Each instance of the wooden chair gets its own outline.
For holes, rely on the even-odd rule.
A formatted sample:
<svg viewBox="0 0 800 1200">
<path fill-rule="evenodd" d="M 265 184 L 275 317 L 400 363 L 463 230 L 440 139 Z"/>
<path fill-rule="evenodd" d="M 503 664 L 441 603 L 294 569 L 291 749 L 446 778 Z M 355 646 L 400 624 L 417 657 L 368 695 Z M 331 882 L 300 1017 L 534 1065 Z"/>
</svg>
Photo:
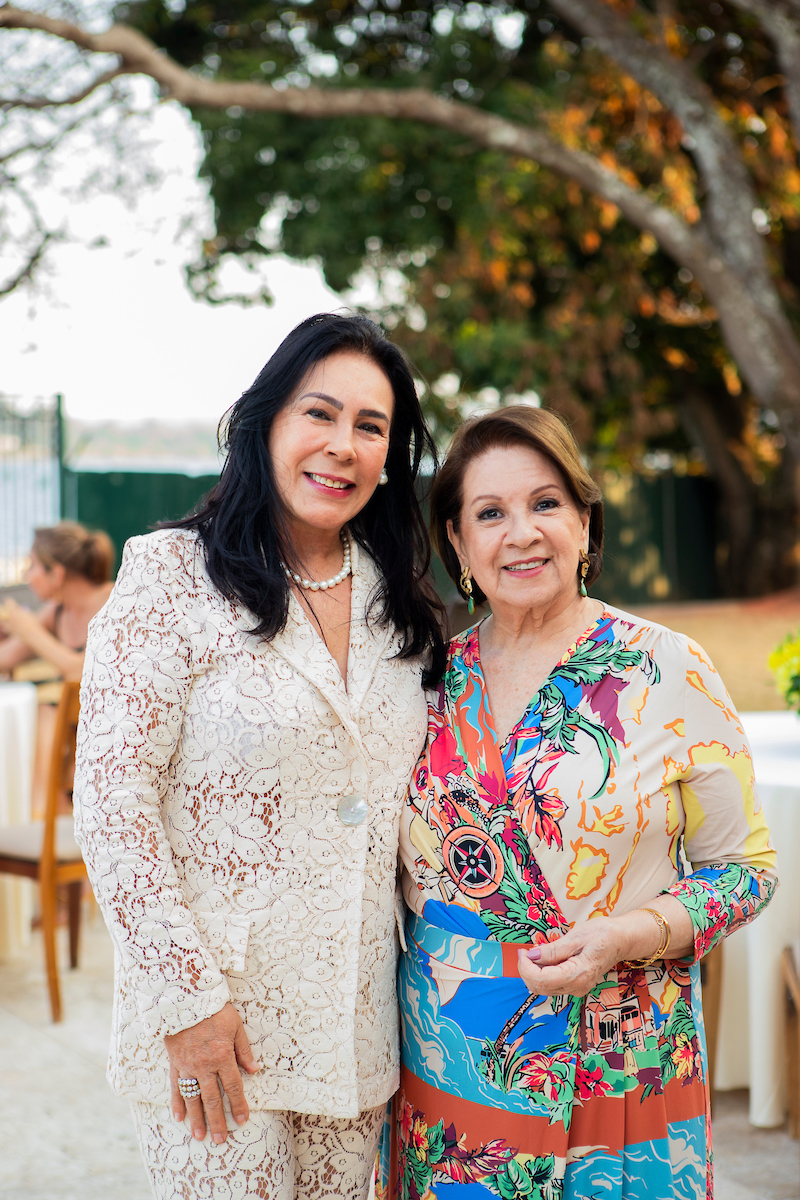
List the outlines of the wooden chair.
<svg viewBox="0 0 800 1200">
<path fill-rule="evenodd" d="M 701 961 L 701 977 L 703 997 L 703 1011 L 708 1057 L 708 1070 L 709 1094 L 712 1104 L 713 1099 L 722 990 L 723 968 L 723 943 L 719 942 Z"/>
<path fill-rule="evenodd" d="M 782 962 L 784 985 L 786 1024 L 786 1051 L 788 1086 L 789 1118 L 789 1135 L 795 1139 L 800 1136 L 800 983 L 794 952 L 790 946 L 783 950 Z"/>
<path fill-rule="evenodd" d="M 0 828 L 0 874 L 9 874 L 38 880 L 40 886 L 42 927 L 52 1022 L 60 1022 L 62 1013 L 56 945 L 57 889 L 66 884 L 68 892 L 69 946 L 71 968 L 77 967 L 83 881 L 87 878 L 87 872 L 74 836 L 72 813 L 58 815 L 59 800 L 66 795 L 71 805 L 77 726 L 79 711 L 79 682 L 64 683 L 56 717 L 55 732 L 50 762 L 44 821 Z"/>
</svg>

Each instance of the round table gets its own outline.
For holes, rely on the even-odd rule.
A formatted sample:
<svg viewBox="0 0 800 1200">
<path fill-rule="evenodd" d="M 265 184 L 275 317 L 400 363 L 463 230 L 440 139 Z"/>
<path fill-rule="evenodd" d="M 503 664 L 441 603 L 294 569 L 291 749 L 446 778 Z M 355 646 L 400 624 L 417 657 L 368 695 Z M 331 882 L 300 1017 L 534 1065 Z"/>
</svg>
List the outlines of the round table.
<svg viewBox="0 0 800 1200">
<path fill-rule="evenodd" d="M 715 1084 L 721 1090 L 750 1087 L 750 1123 L 769 1128 L 783 1123 L 786 1115 L 786 1054 L 781 956 L 785 946 L 797 946 L 800 939 L 800 719 L 795 712 L 740 713 L 752 749 L 757 788 L 778 856 L 778 868 L 781 882 L 768 908 L 752 923 L 725 940 L 720 1021 Z"/>
<path fill-rule="evenodd" d="M 36 737 L 37 709 L 37 691 L 32 683 L 0 683 L 0 826 L 29 822 L 31 814 L 31 793 Z M 0 876 L 0 958 L 13 956 L 29 945 L 33 902 L 33 890 L 29 880 L 7 876 Z"/>
</svg>

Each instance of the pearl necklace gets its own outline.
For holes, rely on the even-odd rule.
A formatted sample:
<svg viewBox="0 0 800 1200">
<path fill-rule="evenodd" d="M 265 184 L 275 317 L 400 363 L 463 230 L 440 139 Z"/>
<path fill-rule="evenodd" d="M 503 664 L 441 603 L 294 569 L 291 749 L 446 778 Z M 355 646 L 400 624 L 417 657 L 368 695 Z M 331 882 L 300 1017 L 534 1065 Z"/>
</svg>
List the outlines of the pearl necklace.
<svg viewBox="0 0 800 1200">
<path fill-rule="evenodd" d="M 303 588 L 309 590 L 327 590 L 342 582 L 352 572 L 351 561 L 351 549 L 349 539 L 346 533 L 342 531 L 341 535 L 344 551 L 343 565 L 340 571 L 330 579 L 318 582 L 309 580 L 292 571 L 286 564 L 281 561 L 281 565 L 289 579 Z"/>
</svg>

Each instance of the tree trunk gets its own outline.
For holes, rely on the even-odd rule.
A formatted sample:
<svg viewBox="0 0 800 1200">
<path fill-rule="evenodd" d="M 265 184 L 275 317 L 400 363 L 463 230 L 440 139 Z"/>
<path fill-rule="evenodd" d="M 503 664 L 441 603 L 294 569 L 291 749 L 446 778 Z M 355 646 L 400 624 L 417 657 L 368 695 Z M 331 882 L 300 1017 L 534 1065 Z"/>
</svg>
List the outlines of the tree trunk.
<svg viewBox="0 0 800 1200">
<path fill-rule="evenodd" d="M 732 406 L 727 403 L 723 409 L 702 393 L 689 391 L 681 413 L 683 425 L 691 439 L 701 446 L 718 491 L 717 577 L 722 593 L 728 596 L 753 596 L 788 587 L 795 583 L 798 504 L 796 489 L 796 460 L 788 446 L 784 449 L 782 464 L 765 482 L 757 482 L 747 473 L 732 447 L 741 442 L 745 414 L 741 413 L 737 429 L 731 420 Z"/>
</svg>

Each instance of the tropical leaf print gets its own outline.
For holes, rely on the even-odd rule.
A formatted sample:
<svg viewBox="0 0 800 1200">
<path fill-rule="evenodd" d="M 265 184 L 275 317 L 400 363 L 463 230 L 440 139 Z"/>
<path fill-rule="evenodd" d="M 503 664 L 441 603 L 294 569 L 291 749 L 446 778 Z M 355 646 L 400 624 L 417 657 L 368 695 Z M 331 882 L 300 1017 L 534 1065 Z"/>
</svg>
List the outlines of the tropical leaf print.
<svg viewBox="0 0 800 1200">
<path fill-rule="evenodd" d="M 400 1194 L 401 1200 L 423 1200 L 438 1175 L 459 1184 L 481 1183 L 492 1192 L 506 1200 L 528 1197 L 532 1200 L 562 1200 L 563 1182 L 555 1177 L 554 1155 L 532 1157 L 520 1154 L 503 1139 L 490 1139 L 477 1150 L 466 1150 L 464 1134 L 459 1138 L 453 1124 L 445 1127 L 443 1119 L 431 1126 L 427 1123 L 423 1113 L 413 1109 L 402 1099 L 398 1124 L 398 1155 Z"/>
<path fill-rule="evenodd" d="M 575 1096 L 575 1076 L 576 1062 L 574 1054 L 564 1051 L 523 1053 L 519 1048 L 519 1040 L 511 1045 L 487 1039 L 482 1048 L 479 1069 L 488 1081 L 505 1094 L 513 1090 L 527 1095 L 534 1104 L 546 1107 L 550 1125 L 561 1121 L 568 1129 Z"/>
<path fill-rule="evenodd" d="M 443 1119 L 429 1126 L 424 1115 L 401 1098 L 398 1125 L 398 1159 L 401 1200 L 423 1200 L 437 1174 L 458 1183 L 487 1182 L 498 1175 L 503 1176 L 517 1151 L 502 1139 L 489 1140 L 476 1150 L 470 1151 L 464 1147 L 465 1136 L 458 1137 L 454 1125 L 445 1126 Z"/>
<path fill-rule="evenodd" d="M 699 960 L 730 932 L 748 923 L 768 903 L 776 885 L 762 873 L 744 865 L 720 863 L 701 868 L 668 889 L 670 894 L 679 898 L 690 914 L 694 931 L 695 958 Z"/>
<path fill-rule="evenodd" d="M 479 914 L 491 937 L 501 941 L 520 943 L 548 940 L 566 931 L 567 925 L 547 883 L 531 853 L 527 838 L 513 809 L 508 804 L 495 806 L 491 811 L 487 825 L 487 831 L 499 849 L 503 862 L 503 874 L 494 897 L 495 907 L 482 907 Z M 497 911 L 496 899 L 503 900 L 503 911 Z"/>
<path fill-rule="evenodd" d="M 554 1177 L 555 1173 L 555 1163 L 552 1155 L 544 1155 L 525 1160 L 520 1155 L 510 1161 L 504 1171 L 484 1180 L 484 1185 L 504 1200 L 515 1200 L 525 1198 L 532 1200 L 560 1200 L 563 1195 L 563 1181 Z"/>
<path fill-rule="evenodd" d="M 694 1021 L 690 1006 L 684 998 L 680 997 L 676 1002 L 664 1030 L 663 1038 L 658 1046 L 663 1084 L 675 1077 L 686 1085 L 693 1079 L 701 1079 L 703 1074 L 702 1058 Z"/>
<path fill-rule="evenodd" d="M 469 676 L 457 659 L 453 658 L 445 674 L 444 679 L 445 698 L 449 706 L 454 706 L 464 693 L 467 687 Z"/>
<path fill-rule="evenodd" d="M 543 740 L 548 742 L 557 750 L 563 753 L 576 754 L 575 737 L 579 731 L 586 733 L 594 742 L 600 755 L 602 767 L 602 782 L 591 798 L 596 797 L 604 790 L 610 775 L 611 765 L 620 762 L 615 740 L 599 720 L 592 720 L 567 703 L 566 697 L 555 682 L 546 682 L 540 690 L 537 711 L 540 717 L 540 728 Z"/>
<path fill-rule="evenodd" d="M 556 668 L 555 674 L 576 684 L 594 685 L 609 675 L 619 675 L 632 668 L 641 666 L 652 684 L 658 683 L 660 676 L 658 668 L 647 651 L 629 649 L 616 641 L 599 641 L 588 637 L 577 646 L 573 654 Z"/>
<path fill-rule="evenodd" d="M 548 846 L 555 844 L 559 849 L 564 848 L 560 823 L 567 810 L 564 801 L 556 794 L 550 794 L 546 791 L 550 777 L 558 764 L 554 761 L 545 772 L 537 777 L 537 769 L 541 765 L 538 756 L 532 759 L 520 754 L 517 768 L 508 776 L 508 789 L 510 798 L 517 811 L 524 813 L 525 827 Z"/>
<path fill-rule="evenodd" d="M 584 699 L 585 691 L 599 684 L 609 676 L 618 678 L 634 668 L 640 667 L 653 685 L 659 681 L 659 670 L 648 653 L 641 650 L 631 650 L 617 643 L 588 638 L 577 646 L 571 657 L 558 666 L 534 698 L 528 711 L 537 718 L 541 742 L 532 761 L 521 754 L 516 773 L 508 779 L 516 804 L 526 801 L 534 806 L 534 821 L 529 823 L 546 843 L 562 846 L 559 822 L 567 810 L 560 798 L 546 795 L 546 783 L 556 763 L 549 768 L 544 777 L 534 778 L 534 773 L 547 758 L 541 752 L 548 748 L 560 754 L 576 754 L 575 737 L 581 731 L 594 741 L 601 763 L 601 782 L 592 799 L 601 794 L 608 782 L 612 766 L 619 763 L 619 752 L 615 738 L 598 717 L 579 711 L 578 704 Z M 579 689 L 580 699 L 574 704 L 568 700 L 564 684 Z"/>
</svg>

